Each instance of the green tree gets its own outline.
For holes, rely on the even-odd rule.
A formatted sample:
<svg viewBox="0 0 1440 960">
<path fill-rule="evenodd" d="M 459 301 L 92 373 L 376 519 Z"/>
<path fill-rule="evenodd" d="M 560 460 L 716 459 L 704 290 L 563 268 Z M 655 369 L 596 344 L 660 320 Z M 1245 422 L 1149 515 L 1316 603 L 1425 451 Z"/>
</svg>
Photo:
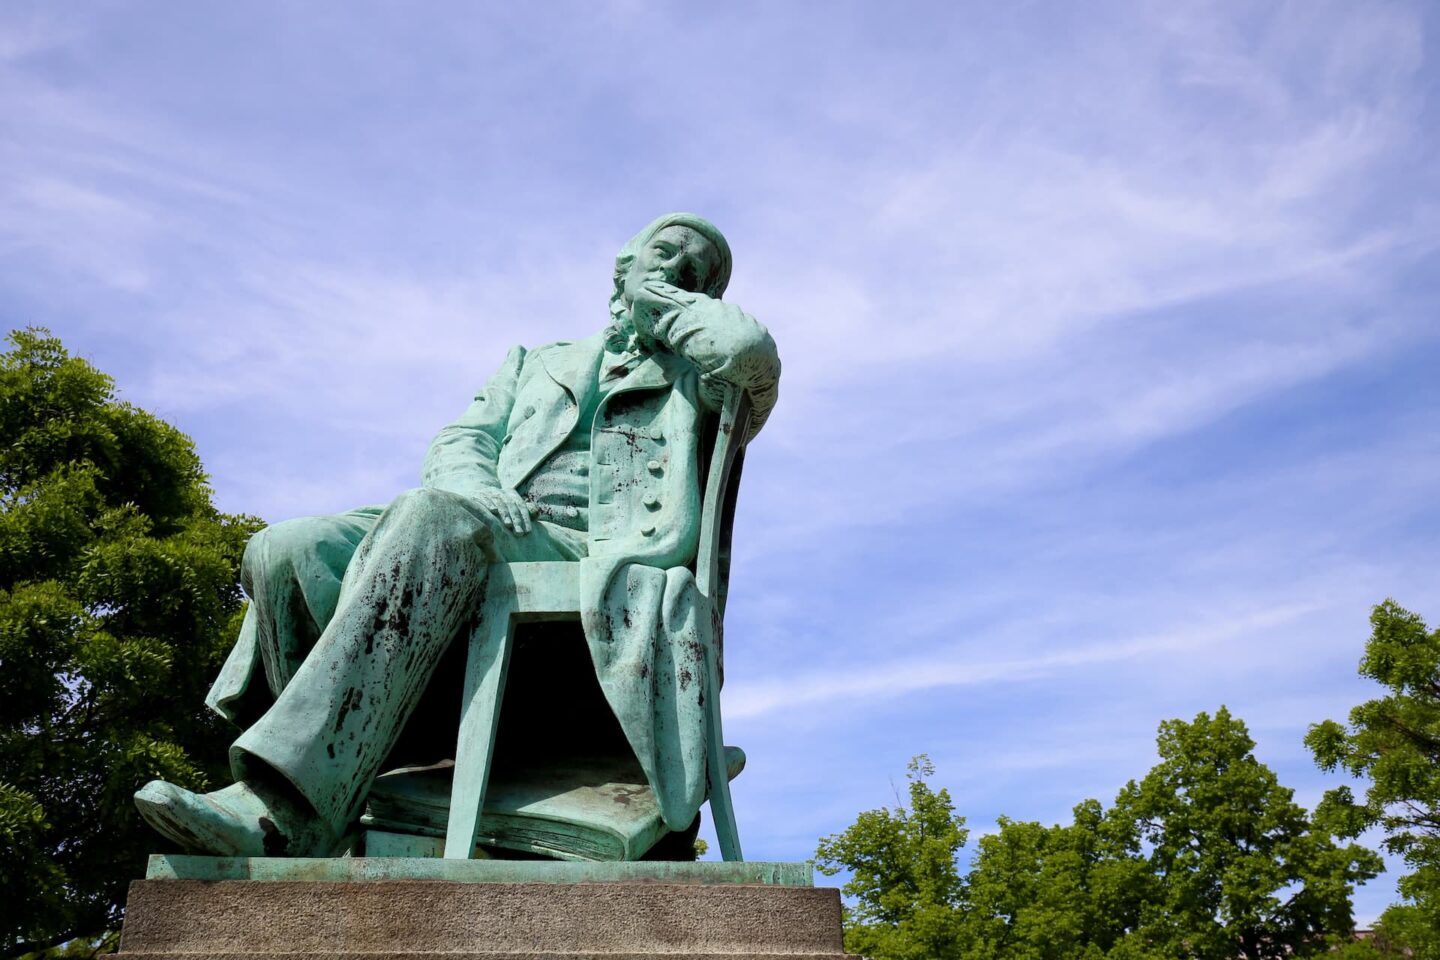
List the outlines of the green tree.
<svg viewBox="0 0 1440 960">
<path fill-rule="evenodd" d="M 127 881 L 143 874 L 144 856 L 160 844 L 139 822 L 130 794 L 148 779 L 159 776 L 200 790 L 223 774 L 228 732 L 202 708 L 204 692 L 235 634 L 243 599 L 236 584 L 242 548 L 259 521 L 217 513 L 191 440 L 164 422 L 116 398 L 112 380 L 40 329 L 11 333 L 0 361 L 0 730 L 0 952 L 9 957 L 78 940 L 100 941 L 118 923 Z"/>
<path fill-rule="evenodd" d="M 943 960 L 958 956 L 964 886 L 957 858 L 969 835 L 963 817 L 956 815 L 948 790 L 933 791 L 926 780 L 935 773 L 928 756 L 916 756 L 908 765 L 909 808 L 897 797 L 897 809 L 882 808 L 861 813 L 854 824 L 840 833 L 819 840 L 816 866 L 828 876 L 847 870 L 851 876 L 841 889 L 854 903 L 846 909 L 845 948 L 874 960 Z"/>
<path fill-rule="evenodd" d="M 970 872 L 962 877 L 955 861 L 968 835 L 945 790 L 933 791 L 927 782 L 934 769 L 923 755 L 911 763 L 909 808 L 863 812 L 851 828 L 821 841 L 817 860 L 823 873 L 849 872 L 846 947 L 877 960 L 1220 960 L 1320 956 L 1341 943 L 1355 956 L 1375 956 L 1385 940 L 1351 947 L 1353 886 L 1376 875 L 1383 865 L 1376 854 L 1355 844 L 1338 845 L 1333 832 L 1310 818 L 1270 769 L 1256 759 L 1246 726 L 1221 708 L 1215 715 L 1162 722 L 1157 741 L 1161 761 L 1141 780 L 1126 784 L 1109 810 L 1093 799 L 1077 805 L 1071 824 L 1051 826 L 1000 818 L 998 832 L 980 838 Z"/>
<path fill-rule="evenodd" d="M 1386 694 L 1356 706 L 1350 713 L 1348 726 L 1329 720 L 1312 726 L 1305 740 L 1320 767 L 1328 771 L 1341 770 L 1368 783 L 1364 798 L 1358 801 L 1347 785 L 1329 790 L 1317 813 L 1327 818 L 1341 834 L 1353 836 L 1372 826 L 1384 829 L 1386 850 L 1402 857 L 1411 872 L 1398 882 L 1405 901 L 1388 909 L 1378 927 L 1390 940 L 1407 945 L 1417 958 L 1440 959 L 1440 630 L 1430 631 L 1420 617 L 1388 599 L 1371 610 L 1372 633 L 1359 664 L 1360 674 L 1386 687 Z"/>
<path fill-rule="evenodd" d="M 1320 956 L 1353 929 L 1350 897 L 1354 884 L 1375 876 L 1384 866 L 1376 854 L 1357 845 L 1338 846 L 1329 830 L 1313 822 L 1271 770 L 1253 756 L 1253 744 L 1243 723 L 1222 708 L 1212 717 L 1202 712 L 1190 723 L 1172 719 L 1161 724 L 1158 741 L 1161 762 L 1138 782 L 1132 781 L 1119 793 L 1112 815 L 1132 822 L 1147 848 L 1156 897 L 1143 905 L 1132 940 L 1167 957 L 1218 960 Z"/>
<path fill-rule="evenodd" d="M 1072 824 L 1046 827 L 1036 822 L 1020 822 L 1001 817 L 998 832 L 982 837 L 968 879 L 969 909 L 965 924 L 966 960 L 1101 960 L 1139 924 L 1141 905 L 1154 898 L 1156 881 L 1140 851 L 1139 836 L 1132 821 L 1107 815 L 1098 801 L 1088 799 L 1075 807 Z"/>
</svg>

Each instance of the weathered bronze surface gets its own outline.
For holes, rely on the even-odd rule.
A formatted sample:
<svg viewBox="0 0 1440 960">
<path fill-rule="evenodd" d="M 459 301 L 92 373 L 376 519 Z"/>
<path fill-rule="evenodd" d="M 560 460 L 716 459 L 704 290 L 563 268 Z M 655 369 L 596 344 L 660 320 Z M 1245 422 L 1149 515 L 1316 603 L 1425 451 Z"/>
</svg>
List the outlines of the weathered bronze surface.
<svg viewBox="0 0 1440 960">
<path fill-rule="evenodd" d="M 152 855 L 147 868 L 146 880 L 246 880 L 271 881 L 356 882 L 423 880 L 505 883 L 665 882 L 675 884 L 758 884 L 812 887 L 814 866 L 807 862 L 633 862 L 591 863 L 562 861 L 450 860 L 436 858 L 366 857 L 326 858 L 258 858 Z"/>
<path fill-rule="evenodd" d="M 627 243 L 616 260 L 609 325 L 592 337 L 529 349 L 516 346 L 460 418 L 439 432 L 426 455 L 422 485 L 383 506 L 279 523 L 257 534 L 246 551 L 241 577 L 251 602 L 239 640 L 206 702 L 244 729 L 230 750 L 235 785 L 200 795 L 157 781 L 137 793 L 137 804 L 151 825 L 189 850 L 225 856 L 326 857 L 348 847 L 372 782 L 386 768 L 454 640 L 470 637 L 463 703 L 448 856 L 470 857 L 495 745 L 495 735 L 516 626 L 528 618 L 579 618 L 594 678 L 614 719 L 574 716 L 575 727 L 616 720 L 670 831 L 686 830 L 710 793 L 727 859 L 739 859 L 718 735 L 719 629 L 724 588 L 725 478 L 741 447 L 762 427 L 776 400 L 780 366 L 773 338 L 755 319 L 720 299 L 732 270 L 729 246 L 715 226 L 690 214 L 659 217 Z"/>
</svg>

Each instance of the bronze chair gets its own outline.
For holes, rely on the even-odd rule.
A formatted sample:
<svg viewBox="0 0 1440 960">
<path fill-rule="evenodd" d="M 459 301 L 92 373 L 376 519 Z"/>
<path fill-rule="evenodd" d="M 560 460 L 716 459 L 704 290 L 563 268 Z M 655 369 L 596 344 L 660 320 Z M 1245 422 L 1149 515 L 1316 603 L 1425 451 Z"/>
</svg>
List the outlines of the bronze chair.
<svg viewBox="0 0 1440 960">
<path fill-rule="evenodd" d="M 502 701 L 518 625 L 527 622 L 580 619 L 579 564 L 562 562 L 531 562 L 492 565 L 478 625 L 469 638 L 462 705 L 443 856 L 463 859 L 473 857 L 493 762 Z M 720 416 L 711 420 L 716 431 L 705 476 L 699 541 L 692 567 L 700 593 L 711 605 L 715 642 L 706 653 L 705 699 L 707 718 L 707 764 L 708 798 L 722 856 L 726 860 L 742 860 L 728 781 L 736 769 L 733 748 L 729 768 L 722 736 L 719 689 L 722 681 L 722 628 L 728 585 L 732 523 L 751 412 L 749 398 L 739 389 L 727 387 Z"/>
</svg>

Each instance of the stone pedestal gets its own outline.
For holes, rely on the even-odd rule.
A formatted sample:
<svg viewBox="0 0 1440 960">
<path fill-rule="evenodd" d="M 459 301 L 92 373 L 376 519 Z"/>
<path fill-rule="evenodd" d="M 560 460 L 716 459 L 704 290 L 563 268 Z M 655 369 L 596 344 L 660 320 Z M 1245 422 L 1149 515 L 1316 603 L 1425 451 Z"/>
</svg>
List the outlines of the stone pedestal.
<svg viewBox="0 0 1440 960">
<path fill-rule="evenodd" d="M 486 869 L 485 861 L 393 861 L 377 873 L 383 877 L 419 873 L 419 879 L 363 879 L 378 872 L 354 861 L 292 861 L 299 876 L 351 872 L 362 879 L 149 879 L 132 884 L 119 957 L 159 960 L 285 957 L 313 960 L 566 960 L 641 960 L 647 958 L 731 960 L 842 960 L 839 891 L 798 882 L 805 864 L 657 864 L 650 878 L 640 864 L 617 864 L 616 879 L 604 879 L 607 864 L 507 863 Z M 150 868 L 150 876 L 223 876 L 255 864 L 286 864 L 282 861 L 213 861 L 207 867 L 197 858 L 167 858 L 196 861 L 184 870 Z M 427 863 L 452 879 L 425 879 Z M 453 879 L 459 871 L 480 879 Z M 519 879 L 529 870 L 540 879 Z"/>
</svg>

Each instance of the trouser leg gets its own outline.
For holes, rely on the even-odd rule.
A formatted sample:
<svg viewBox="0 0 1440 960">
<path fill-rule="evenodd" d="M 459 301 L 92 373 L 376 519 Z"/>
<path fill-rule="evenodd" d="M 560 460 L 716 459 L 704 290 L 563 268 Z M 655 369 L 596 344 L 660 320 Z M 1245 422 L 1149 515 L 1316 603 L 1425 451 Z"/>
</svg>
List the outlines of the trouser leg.
<svg viewBox="0 0 1440 960">
<path fill-rule="evenodd" d="M 336 612 L 344 576 L 358 548 L 379 518 L 379 509 L 327 517 L 304 518 L 273 525 L 251 539 L 242 562 L 242 584 L 257 609 L 256 640 L 271 695 L 279 696 Z"/>
<path fill-rule="evenodd" d="M 446 646 L 474 611 L 490 559 L 562 559 L 539 524 L 525 537 L 514 537 L 474 501 L 449 493 L 423 489 L 402 494 L 384 512 L 358 548 L 344 576 L 333 617 L 272 707 L 232 745 L 231 757 L 237 778 L 264 775 L 256 763 L 282 774 L 338 834 L 353 819 L 369 785 L 414 708 Z"/>
<path fill-rule="evenodd" d="M 381 514 L 382 507 L 368 507 L 333 516 L 299 518 L 272 525 L 255 534 L 248 543 L 241 565 L 241 584 L 251 601 L 235 645 L 207 697 L 208 706 L 241 727 L 249 725 L 278 696 L 305 658 L 334 613 L 344 573 L 356 549 Z"/>
</svg>

